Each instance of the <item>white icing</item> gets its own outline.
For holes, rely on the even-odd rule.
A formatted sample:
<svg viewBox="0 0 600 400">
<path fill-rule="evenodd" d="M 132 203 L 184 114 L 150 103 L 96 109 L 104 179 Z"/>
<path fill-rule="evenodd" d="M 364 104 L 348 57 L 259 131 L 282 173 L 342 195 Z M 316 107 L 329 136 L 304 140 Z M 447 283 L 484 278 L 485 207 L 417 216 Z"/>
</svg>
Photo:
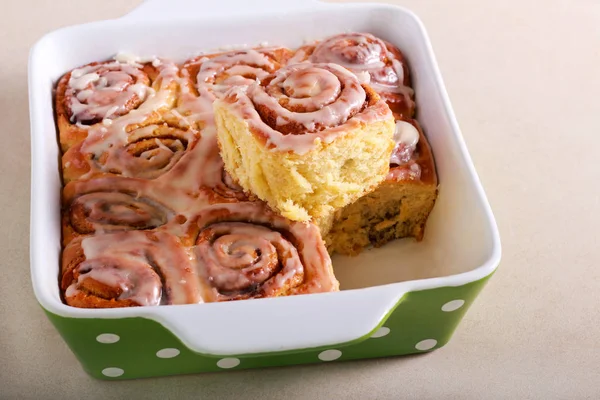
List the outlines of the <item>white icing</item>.
<svg viewBox="0 0 600 400">
<path fill-rule="evenodd" d="M 118 106 L 113 106 L 107 110 L 105 116 L 104 114 L 104 119 L 110 118 L 115 112 L 119 110 L 120 107 Z"/>
<path fill-rule="evenodd" d="M 361 84 L 369 84 L 370 82 L 370 74 L 366 71 L 359 71 L 355 72 L 355 74 L 357 77 L 357 78 Z"/>
<path fill-rule="evenodd" d="M 283 117 L 279 115 L 278 115 L 276 119 L 276 123 L 278 126 L 285 125 L 291 122 L 287 120 Z"/>
<path fill-rule="evenodd" d="M 398 83 L 401 84 L 404 82 L 404 70 L 402 64 L 399 60 L 395 59 L 392 59 L 392 64 L 395 72 L 398 78 Z"/>
<path fill-rule="evenodd" d="M 397 120 L 395 126 L 394 136 L 393 138 L 396 143 L 403 143 L 405 146 L 414 147 L 416 146 L 419 140 L 419 133 L 417 129 L 411 124 L 405 121 Z"/>
<path fill-rule="evenodd" d="M 90 129 L 90 126 L 88 125 L 81 124 L 80 122 L 76 122 L 75 124 L 79 129 L 83 129 L 86 130 Z"/>
<path fill-rule="evenodd" d="M 162 62 L 155 56 L 141 57 L 135 54 L 126 52 L 120 52 L 115 55 L 114 60 L 120 63 L 129 64 L 139 68 L 141 67 L 141 64 L 150 63 L 155 67 L 158 67 Z"/>
<path fill-rule="evenodd" d="M 145 305 L 158 305 L 156 296 L 152 295 L 162 292 L 168 296 L 165 302 L 169 304 L 185 304 L 202 302 L 201 289 L 197 279 L 194 265 L 188 261 L 188 256 L 180 246 L 180 242 L 170 234 L 159 232 L 153 234 L 156 240 L 152 240 L 143 232 L 132 231 L 109 235 L 104 235 L 85 238 L 81 244 L 86 259 L 84 263 L 102 259 L 107 256 L 114 261 L 114 267 L 109 270 L 101 269 L 94 273 L 94 279 L 112 285 L 123 285 L 129 277 L 123 270 L 134 268 L 140 273 L 146 274 L 148 270 L 153 272 L 150 262 L 159 269 L 166 286 L 163 291 L 161 280 L 140 279 L 137 286 L 128 290 L 126 298 L 133 298 Z M 150 299 L 155 302 L 151 304 L 146 299 Z"/>
<path fill-rule="evenodd" d="M 247 50 L 230 52 L 210 58 L 200 62 L 202 63 L 197 76 L 197 81 L 199 84 L 204 83 L 213 83 L 217 75 L 224 73 L 230 76 L 235 75 L 250 74 L 260 79 L 274 69 L 274 63 L 264 54 L 256 50 L 251 49 Z"/>
<path fill-rule="evenodd" d="M 71 73 L 71 77 L 74 78 L 78 78 L 85 74 L 86 67 L 79 69 L 74 69 Z"/>
<path fill-rule="evenodd" d="M 91 90 L 87 89 L 89 90 L 83 90 L 78 93 L 77 94 L 76 96 L 78 101 L 86 101 L 94 92 L 95 91 Z"/>
<path fill-rule="evenodd" d="M 141 99 L 145 99 L 147 93 L 151 91 L 152 91 L 152 89 L 145 85 L 140 83 L 129 86 L 127 89 L 127 91 L 134 93 Z"/>
<path fill-rule="evenodd" d="M 92 83 L 97 82 L 100 78 L 97 73 L 88 73 L 76 78 L 71 77 L 69 84 L 71 87 L 77 90 L 82 90 Z"/>
<path fill-rule="evenodd" d="M 179 85 L 181 93 L 179 97 L 178 105 L 176 109 L 171 110 L 172 114 L 177 117 L 181 117 L 181 121 L 186 125 L 191 126 L 193 122 L 197 122 L 206 127 L 214 125 L 213 103 L 216 98 L 215 96 L 218 92 L 213 85 L 202 85 L 198 87 L 198 96 L 191 93 L 188 87 L 191 83 L 184 78 L 179 80 Z"/>
<path fill-rule="evenodd" d="M 305 49 L 300 49 L 295 52 L 295 53 L 288 61 L 287 65 L 291 65 L 304 62 L 307 62 L 308 55 Z"/>
<path fill-rule="evenodd" d="M 353 74 L 334 64 L 298 64 L 278 71 L 265 90 L 259 85 L 250 86 L 248 93 L 254 104 L 265 106 L 287 121 L 292 121 L 301 125 L 309 132 L 313 132 L 317 123 L 324 127 L 336 126 L 345 122 L 354 113 L 358 112 L 366 100 L 366 94 Z M 281 105 L 284 100 L 286 104 L 286 108 Z"/>
<path fill-rule="evenodd" d="M 121 63 L 135 64 L 140 62 L 140 57 L 134 54 L 126 52 L 120 52 L 113 58 L 117 61 Z"/>
<path fill-rule="evenodd" d="M 87 271 L 79 275 L 77 281 L 72 284 L 67 290 L 66 295 L 71 296 L 75 294 L 75 290 L 88 278 L 92 279 L 107 286 L 120 289 L 121 293 L 118 297 L 118 300 L 131 300 L 140 305 L 146 306 L 153 305 L 159 305 L 161 297 L 161 285 L 160 278 L 147 264 L 128 261 L 123 269 L 111 264 L 111 258 L 97 260 L 100 262 L 83 262 L 78 269 Z"/>
<path fill-rule="evenodd" d="M 415 150 L 419 140 L 419 132 L 413 125 L 406 121 L 398 120 L 395 126 L 394 136 L 393 138 L 396 143 L 390 159 L 390 164 L 402 165 L 410 161 L 411 157 Z"/>
<path fill-rule="evenodd" d="M 352 70 L 377 70 L 385 67 L 385 63 L 381 60 L 388 56 L 387 48 L 381 40 L 370 34 L 343 34 L 329 38 L 318 45 L 311 56 L 311 61 L 316 62 L 330 62 L 338 64 Z M 356 42 L 356 45 L 347 44 L 353 41 Z"/>
</svg>

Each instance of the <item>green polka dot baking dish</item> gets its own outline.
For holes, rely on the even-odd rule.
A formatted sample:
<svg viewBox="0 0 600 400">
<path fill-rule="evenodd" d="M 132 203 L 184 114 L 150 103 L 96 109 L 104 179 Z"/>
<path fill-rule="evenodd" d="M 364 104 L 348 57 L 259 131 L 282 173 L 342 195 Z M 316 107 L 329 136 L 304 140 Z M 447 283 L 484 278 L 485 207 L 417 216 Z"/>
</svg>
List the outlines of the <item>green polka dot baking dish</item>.
<svg viewBox="0 0 600 400">
<path fill-rule="evenodd" d="M 316 1 L 224 0 L 207 7 L 201 2 L 149 0 L 122 18 L 63 28 L 43 36 L 30 50 L 29 87 L 32 147 L 31 244 L 31 277 L 38 302 L 85 369 L 92 377 L 111 380 L 395 356 L 427 352 L 443 347 L 500 262 L 501 248 L 496 223 L 465 146 L 424 27 L 414 14 L 400 7 L 376 4 L 329 4 Z M 369 118 L 392 118 L 388 141 L 395 165 L 406 163 L 404 179 L 417 180 L 424 174 L 415 158 L 428 140 L 435 160 L 436 199 L 423 234 L 423 224 L 412 234 L 398 234 L 402 225 L 388 216 L 378 222 L 366 237 L 373 245 L 353 255 L 326 252 L 324 226 L 289 220 L 272 212 L 256 212 L 258 202 L 243 191 L 231 194 L 241 182 L 227 175 L 230 160 L 218 158 L 221 131 L 233 120 L 217 120 L 214 137 L 207 125 L 213 101 L 227 110 L 227 99 L 251 99 L 260 111 L 268 102 L 255 93 L 264 85 L 280 84 L 277 96 L 292 95 L 290 103 L 306 105 L 306 98 L 328 93 L 333 78 L 342 80 L 335 95 L 347 95 L 373 107 L 345 120 L 369 124 Z M 356 59 L 366 64 L 358 73 L 354 65 L 332 65 L 344 51 L 327 56 L 309 43 L 349 32 L 364 32 L 363 36 L 344 37 L 344 46 L 357 46 Z M 211 94 L 192 80 L 188 88 L 183 78 L 211 79 L 228 69 L 227 81 L 213 83 Z M 257 226 L 248 227 L 238 218 L 240 201 L 258 219 Z M 262 264 L 271 252 L 286 255 L 273 271 Z M 340 117 L 329 104 L 309 109 L 334 119 Z M 180 185 L 182 166 L 204 181 L 185 179 L 190 186 Z M 198 52 L 225 54 L 231 65 L 218 64 L 225 58 L 200 56 Z M 278 127 L 292 124 L 287 111 L 273 123 Z M 290 136 L 268 142 L 273 146 L 304 139 Z M 407 200 L 395 199 L 400 215 L 410 208 Z M 103 186 L 113 189 L 111 204 L 100 194 Z M 119 288 L 111 301 L 104 294 L 112 285 Z M 203 253 L 200 237 L 216 248 Z M 225 243 L 227 235 L 242 238 L 239 244 Z M 292 93 L 289 86 L 299 82 L 310 83 Z M 193 106 L 185 108 L 184 95 L 194 96 Z M 114 215 L 125 219 L 131 226 L 125 230 Z M 221 235 L 227 223 L 239 230 Z M 186 74 L 184 61 L 197 55 Z M 71 106 L 66 113 L 59 104 L 63 99 Z M 397 226 L 396 236 L 376 232 L 390 232 L 390 226 Z M 272 51 L 272 44 L 295 50 Z M 268 222 L 273 220 L 273 232 L 264 233 Z M 61 91 L 61 78 L 70 71 L 70 75 Z M 207 183 L 217 170 L 219 181 Z M 265 77 L 253 69 L 266 67 Z M 251 58 L 242 66 L 241 53 Z M 359 168 L 346 161 L 343 168 Z M 119 256 L 126 268 L 115 265 Z M 144 111 L 143 121 L 134 118 Z M 147 199 L 160 194 L 160 201 Z"/>
</svg>

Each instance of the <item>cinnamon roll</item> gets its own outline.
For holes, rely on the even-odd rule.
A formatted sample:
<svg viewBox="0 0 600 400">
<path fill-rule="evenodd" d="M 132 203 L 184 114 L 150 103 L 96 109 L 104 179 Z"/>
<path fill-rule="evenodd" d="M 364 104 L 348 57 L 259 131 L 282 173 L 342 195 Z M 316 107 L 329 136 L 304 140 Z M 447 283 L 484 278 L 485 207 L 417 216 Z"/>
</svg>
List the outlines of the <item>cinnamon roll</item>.
<svg viewBox="0 0 600 400">
<path fill-rule="evenodd" d="M 223 301 L 337 291 L 340 285 L 334 277 L 330 259 L 317 227 L 311 224 L 290 221 L 270 211 L 262 202 L 242 202 L 210 206 L 201 212 L 196 221 L 199 230 L 193 251 L 196 258 L 198 273 L 202 281 L 208 301 Z"/>
<path fill-rule="evenodd" d="M 214 102 L 218 139 L 226 170 L 245 190 L 253 193 L 287 218 L 299 221 L 313 220 L 318 223 L 328 218 L 333 211 L 353 201 L 372 189 L 384 179 L 389 170 L 389 159 L 393 146 L 394 120 L 389 108 L 371 88 L 361 85 L 355 75 L 338 65 L 302 63 L 285 67 L 243 90 L 239 88 L 231 88 L 223 98 Z"/>
<path fill-rule="evenodd" d="M 177 237 L 164 232 L 142 232 L 133 231 L 80 238 L 70 243 L 64 250 L 62 260 L 61 286 L 66 304 L 83 308 L 104 308 L 142 306 L 155 306 L 163 304 L 190 304 L 203 302 L 200 285 L 194 264 L 190 262 L 188 254 Z"/>
<path fill-rule="evenodd" d="M 240 50 L 202 55 L 186 61 L 182 66 L 180 73 L 179 86 L 179 93 L 176 106 L 164 115 L 166 120 L 174 124 L 178 123 L 184 127 L 192 127 L 201 129 L 213 126 L 213 103 L 216 98 L 221 97 L 226 90 L 232 87 L 246 86 L 258 81 L 281 67 L 294 52 L 284 47 L 272 47 Z"/>
<path fill-rule="evenodd" d="M 132 230 L 150 230 L 168 225 L 169 229 L 183 237 L 187 236 L 188 230 L 188 220 L 195 211 L 203 206 L 202 200 L 195 196 L 165 185 L 152 184 L 150 181 L 112 177 L 103 177 L 91 180 L 72 182 L 66 185 L 63 191 L 62 229 L 63 233 L 63 245 L 67 244 L 77 237 Z"/>
<path fill-rule="evenodd" d="M 261 48 L 233 51 L 203 55 L 199 56 L 187 61 L 182 68 L 186 72 L 196 87 L 207 87 L 219 94 L 232 86 L 247 86 L 260 81 L 283 66 L 294 52 L 284 47 L 266 47 Z"/>
<path fill-rule="evenodd" d="M 170 108 L 174 104 L 177 85 L 176 77 L 178 69 L 173 63 L 156 59 L 152 62 L 142 64 L 134 60 L 118 60 L 94 62 L 70 71 L 59 80 L 56 91 L 55 105 L 60 144 L 63 151 L 81 142 L 93 131 L 97 137 L 106 135 L 106 127 L 110 126 L 117 118 L 129 117 L 123 121 L 125 125 L 134 127 L 160 121 L 160 114 Z"/>
<path fill-rule="evenodd" d="M 164 123 L 148 125 L 129 131 L 127 135 L 119 137 L 124 141 L 113 141 L 112 146 L 107 146 L 102 142 L 91 144 L 85 141 L 73 146 L 66 151 L 62 158 L 63 179 L 67 183 L 71 181 L 83 178 L 87 179 L 107 173 L 143 179 L 155 179 L 172 169 L 185 154 L 194 148 L 199 138 L 199 133 L 192 129 L 184 130 Z"/>
<path fill-rule="evenodd" d="M 387 102 L 397 118 L 411 118 L 414 114 L 415 105 L 414 100 L 414 92 L 410 86 L 409 68 L 403 55 L 397 47 L 369 33 L 345 33 L 332 36 L 316 44 L 302 47 L 296 52 L 291 62 L 301 62 L 307 60 L 314 63 L 334 63 L 342 66 L 355 73 L 361 82 L 368 84 Z"/>
</svg>

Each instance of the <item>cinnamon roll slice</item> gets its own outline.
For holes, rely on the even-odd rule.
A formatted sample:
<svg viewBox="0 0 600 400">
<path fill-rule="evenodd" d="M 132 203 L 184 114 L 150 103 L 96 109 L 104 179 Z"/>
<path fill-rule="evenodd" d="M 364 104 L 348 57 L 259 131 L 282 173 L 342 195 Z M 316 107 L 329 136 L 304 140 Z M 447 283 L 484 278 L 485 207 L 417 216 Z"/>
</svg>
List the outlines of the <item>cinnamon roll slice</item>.
<svg viewBox="0 0 600 400">
<path fill-rule="evenodd" d="M 302 63 L 285 67 L 243 90 L 239 88 L 230 89 L 223 99 L 217 100 L 214 105 L 218 139 L 226 170 L 236 182 L 247 191 L 251 192 L 289 219 L 300 221 L 312 220 L 319 225 L 328 219 L 333 211 L 355 200 L 372 189 L 384 179 L 389 169 L 389 160 L 394 144 L 392 140 L 394 125 L 392 113 L 384 101 L 367 85 L 361 85 L 356 76 L 344 68 L 334 64 Z"/>
<path fill-rule="evenodd" d="M 69 244 L 63 251 L 61 281 L 61 287 L 66 304 L 83 308 L 106 308 L 140 306 L 155 306 L 163 304 L 190 304 L 203 302 L 200 286 L 194 264 L 190 262 L 188 254 L 177 237 L 165 232 L 145 232 L 132 231 L 79 238 Z"/>
<path fill-rule="evenodd" d="M 438 193 L 436 169 L 430 146 L 418 122 L 413 119 L 397 120 L 394 138 L 396 144 L 390 160 L 390 171 L 383 182 L 372 192 L 362 197 L 355 202 L 339 210 L 335 214 L 331 229 L 323 234 L 330 252 L 351 255 L 356 255 L 369 246 L 380 247 L 393 240 L 410 237 L 421 240 L 424 234 L 427 220 L 434 206 Z"/>
</svg>

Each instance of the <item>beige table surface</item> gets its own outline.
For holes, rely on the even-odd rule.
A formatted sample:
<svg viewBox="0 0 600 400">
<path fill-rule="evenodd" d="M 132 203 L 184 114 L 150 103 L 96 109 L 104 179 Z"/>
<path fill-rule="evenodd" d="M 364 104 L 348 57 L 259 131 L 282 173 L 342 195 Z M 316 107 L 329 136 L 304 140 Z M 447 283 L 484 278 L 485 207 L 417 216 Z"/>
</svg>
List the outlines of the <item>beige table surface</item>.
<svg viewBox="0 0 600 400">
<path fill-rule="evenodd" d="M 29 132 L 26 73 L 28 49 L 42 34 L 61 26 L 120 16 L 135 6 L 140 0 L 118 1 L 55 0 L 51 1 L 18 0 L 3 8 L 0 29 L 0 95 L 1 175 L 0 204 L 2 234 L 0 246 L 0 399 L 114 399 L 118 398 L 279 399 L 395 399 L 399 398 L 438 399 L 600 399 L 600 166 L 598 162 L 600 143 L 600 0 L 516 0 L 494 1 L 472 0 L 397 0 L 417 12 L 428 28 L 463 133 L 499 223 L 504 249 L 502 264 L 446 347 L 422 357 L 396 358 L 118 382 L 97 381 L 88 377 L 37 305 L 30 285 L 28 256 L 29 214 Z"/>
</svg>

